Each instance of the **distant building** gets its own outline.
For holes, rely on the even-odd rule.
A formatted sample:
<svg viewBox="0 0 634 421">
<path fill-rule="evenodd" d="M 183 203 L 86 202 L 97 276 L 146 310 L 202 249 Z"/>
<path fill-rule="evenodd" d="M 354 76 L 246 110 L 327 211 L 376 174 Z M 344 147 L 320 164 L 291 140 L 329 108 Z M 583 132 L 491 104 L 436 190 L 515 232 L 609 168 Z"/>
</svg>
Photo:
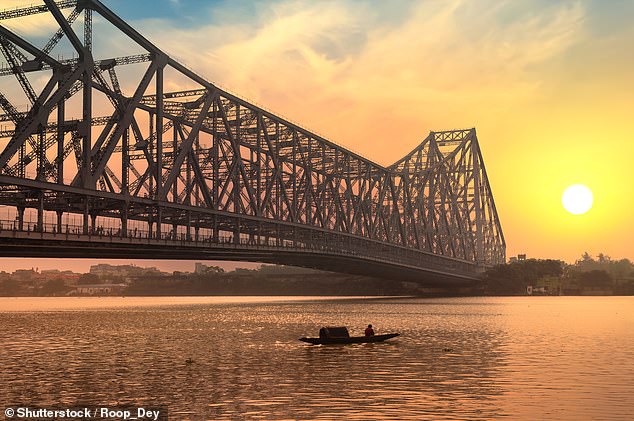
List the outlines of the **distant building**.
<svg viewBox="0 0 634 421">
<path fill-rule="evenodd" d="M 509 259 L 509 263 L 513 263 L 525 261 L 527 260 L 527 255 L 525 254 L 519 254 L 516 256 L 511 256 Z"/>
<path fill-rule="evenodd" d="M 194 273 L 199 274 L 205 273 L 208 267 L 208 266 L 202 263 L 198 262 L 195 263 L 195 268 Z"/>
<path fill-rule="evenodd" d="M 189 275 L 190 273 L 191 272 L 183 271 L 173 271 L 173 273 L 172 275 L 176 277 L 181 276 Z"/>
<path fill-rule="evenodd" d="M 121 265 L 99 264 L 90 267 L 89 273 L 95 275 L 101 279 L 108 279 L 123 280 L 128 281 L 135 277 L 148 276 L 165 276 L 170 274 L 162 272 L 155 267 L 145 268 L 134 265 Z"/>
<path fill-rule="evenodd" d="M 61 279 L 65 285 L 72 285 L 76 284 L 81 274 L 73 272 L 69 270 L 62 271 L 55 269 L 50 270 L 41 270 L 41 276 L 45 281 L 52 280 Z"/>
<path fill-rule="evenodd" d="M 536 285 L 531 285 L 527 286 L 527 295 L 562 295 L 563 291 L 562 280 L 559 276 L 545 276 L 536 281 Z"/>
<path fill-rule="evenodd" d="M 18 269 L 13 272 L 13 276 L 18 279 L 21 280 L 30 280 L 38 273 L 33 269 Z"/>
<path fill-rule="evenodd" d="M 221 267 L 217 266 L 209 266 L 199 262 L 195 262 L 195 269 L 194 273 L 196 274 L 215 273 L 223 273 L 224 271 Z"/>
</svg>

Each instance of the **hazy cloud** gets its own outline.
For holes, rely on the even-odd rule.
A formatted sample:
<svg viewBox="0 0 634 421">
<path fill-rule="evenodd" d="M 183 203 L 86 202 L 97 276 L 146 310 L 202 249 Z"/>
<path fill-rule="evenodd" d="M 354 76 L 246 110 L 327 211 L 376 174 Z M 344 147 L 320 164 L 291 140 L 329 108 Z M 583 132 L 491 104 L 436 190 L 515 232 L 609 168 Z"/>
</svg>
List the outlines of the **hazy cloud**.
<svg viewBox="0 0 634 421">
<path fill-rule="evenodd" d="M 31 16 L 0 21 L 0 24 L 22 36 L 27 37 L 45 37 L 54 33 L 59 28 L 53 17 L 48 13 L 40 13 Z M 2 0 L 2 4 L 0 10 L 5 10 L 26 7 L 39 4 L 43 4 L 43 1 L 6 0 Z M 71 9 L 61 10 L 65 15 L 69 14 Z"/>
<path fill-rule="evenodd" d="M 394 135 L 394 126 L 417 125 L 420 137 L 424 123 L 439 128 L 447 120 L 435 116 L 474 106 L 485 100 L 490 108 L 505 108 L 509 103 L 539 95 L 540 75 L 532 69 L 570 47 L 582 34 L 585 9 L 579 2 L 547 3 L 517 10 L 517 2 L 485 0 L 476 2 L 459 0 L 449 1 L 404 2 L 400 4 L 401 13 L 395 14 L 393 2 L 319 2 L 293 0 L 257 5 L 255 15 L 238 21 L 235 11 L 214 10 L 214 23 L 189 29 L 178 28 L 169 21 L 135 22 L 136 26 L 158 45 L 212 81 L 231 88 L 313 128 L 322 128 L 331 137 L 347 145 L 362 145 L 371 156 L 380 149 L 381 138 Z M 409 138 L 406 144 L 410 146 L 415 139 Z"/>
</svg>

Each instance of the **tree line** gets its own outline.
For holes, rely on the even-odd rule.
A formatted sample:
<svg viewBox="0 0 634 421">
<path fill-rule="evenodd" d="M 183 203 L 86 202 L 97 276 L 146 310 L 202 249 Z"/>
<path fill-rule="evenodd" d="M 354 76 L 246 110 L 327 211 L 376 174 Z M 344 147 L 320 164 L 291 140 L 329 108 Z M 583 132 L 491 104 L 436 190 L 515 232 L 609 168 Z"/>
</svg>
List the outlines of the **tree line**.
<svg viewBox="0 0 634 421">
<path fill-rule="evenodd" d="M 485 295 L 511 295 L 526 294 L 528 286 L 548 285 L 552 288 L 556 288 L 558 292 L 566 294 L 599 294 L 634 295 L 634 264 L 628 259 L 613 260 L 608 255 L 600 254 L 594 258 L 586 252 L 572 265 L 559 260 L 545 259 L 530 259 L 497 265 L 487 270 L 482 276 Z"/>
</svg>

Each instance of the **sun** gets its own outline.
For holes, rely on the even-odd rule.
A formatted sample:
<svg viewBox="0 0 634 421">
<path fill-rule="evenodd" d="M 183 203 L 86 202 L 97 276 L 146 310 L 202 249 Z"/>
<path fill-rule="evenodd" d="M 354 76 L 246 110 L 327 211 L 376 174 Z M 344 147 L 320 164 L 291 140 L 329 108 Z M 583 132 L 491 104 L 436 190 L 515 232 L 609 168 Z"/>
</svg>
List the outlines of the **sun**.
<svg viewBox="0 0 634 421">
<path fill-rule="evenodd" d="M 580 184 L 576 184 L 568 187 L 564 192 L 562 198 L 562 203 L 565 209 L 570 213 L 576 215 L 584 214 L 592 208 L 593 202 L 593 195 L 591 190 L 587 186 Z"/>
</svg>

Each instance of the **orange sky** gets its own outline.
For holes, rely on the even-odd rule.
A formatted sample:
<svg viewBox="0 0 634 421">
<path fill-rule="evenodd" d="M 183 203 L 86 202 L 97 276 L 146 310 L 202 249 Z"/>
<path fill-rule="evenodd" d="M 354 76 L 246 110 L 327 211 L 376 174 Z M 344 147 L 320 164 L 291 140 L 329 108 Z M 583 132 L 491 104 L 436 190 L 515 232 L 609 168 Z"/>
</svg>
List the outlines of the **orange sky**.
<svg viewBox="0 0 634 421">
<path fill-rule="evenodd" d="M 186 0 L 167 2 L 175 7 L 174 13 L 140 18 L 134 6 L 116 0 L 104 2 L 165 51 L 211 81 L 280 114 L 379 163 L 390 164 L 416 146 L 432 130 L 476 127 L 507 244 L 507 256 L 524 253 L 537 258 L 556 258 L 572 262 L 584 252 L 634 260 L 634 165 L 634 136 L 629 124 L 634 110 L 634 27 L 626 16 L 634 17 L 634 6 L 631 2 L 569 1 L 482 1 L 368 2 L 347 1 L 329 2 L 293 1 L 259 2 L 254 6 L 223 2 L 197 3 L 203 18 L 185 21 L 178 12 Z M 575 183 L 585 184 L 594 191 L 595 205 L 586 215 L 569 215 L 560 204 L 564 188 Z M 120 48 L 115 42 L 95 41 L 105 50 Z M 26 33 L 37 29 L 10 25 L 6 25 Z"/>
</svg>

